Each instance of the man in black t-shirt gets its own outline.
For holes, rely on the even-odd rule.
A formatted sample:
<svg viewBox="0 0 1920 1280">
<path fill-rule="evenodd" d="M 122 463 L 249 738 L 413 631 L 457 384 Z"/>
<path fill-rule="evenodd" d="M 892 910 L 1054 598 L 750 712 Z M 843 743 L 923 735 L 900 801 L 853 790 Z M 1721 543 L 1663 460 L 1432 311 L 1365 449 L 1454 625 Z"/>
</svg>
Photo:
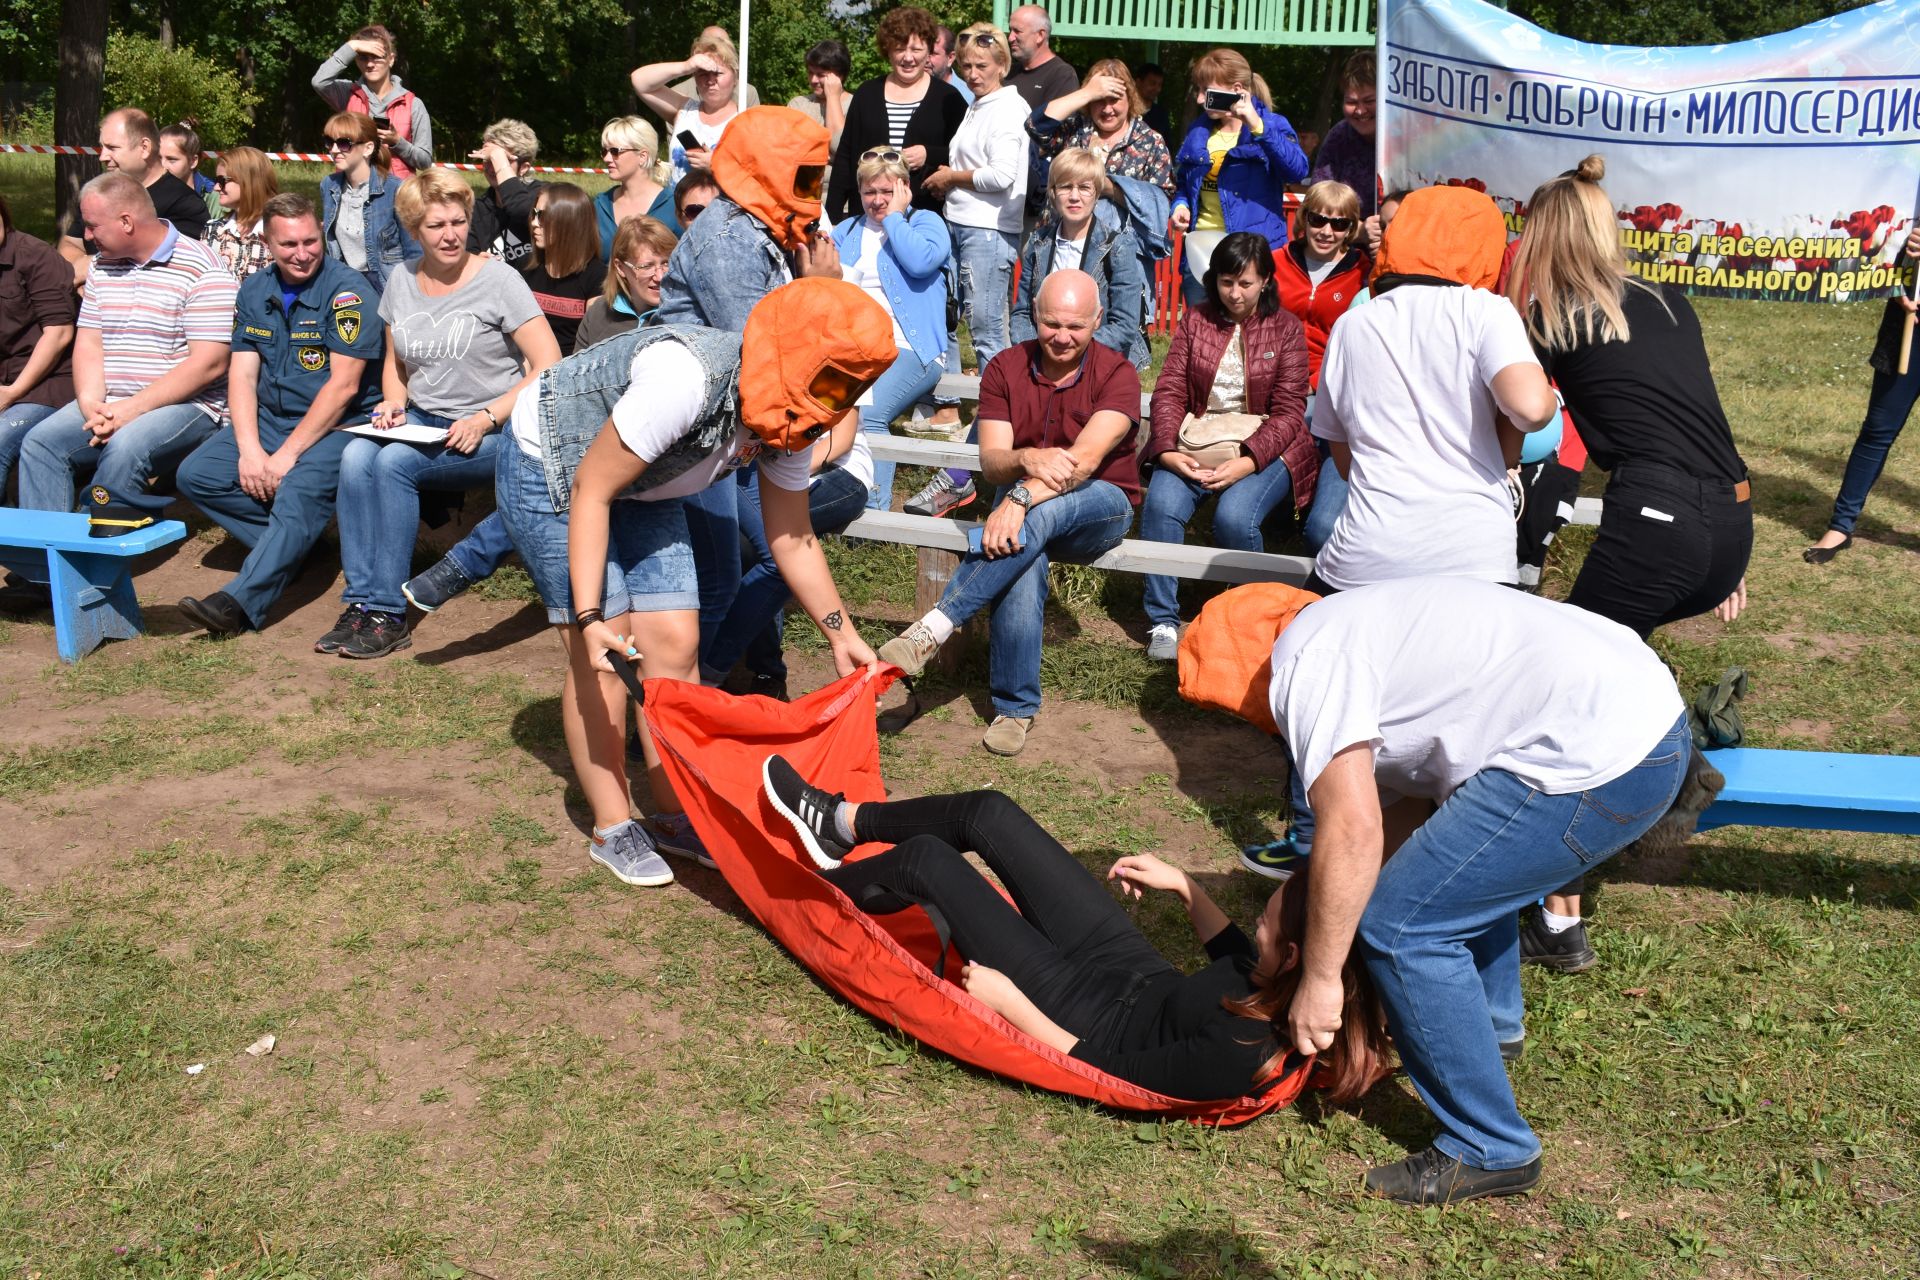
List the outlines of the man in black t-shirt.
<svg viewBox="0 0 1920 1280">
<path fill-rule="evenodd" d="M 159 134 L 150 116 L 136 108 L 123 108 L 107 114 L 100 123 L 98 139 L 102 169 L 118 171 L 144 184 L 159 216 L 170 223 L 187 239 L 202 240 L 209 217 L 207 206 L 190 186 L 166 172 L 159 160 Z M 57 248 L 74 267 L 76 291 L 85 283 L 91 258 L 98 248 L 86 237 L 77 201 Z"/>
<path fill-rule="evenodd" d="M 1014 70 L 1004 83 L 1015 88 L 1031 112 L 1080 88 L 1077 70 L 1053 52 L 1050 43 L 1050 19 L 1044 7 L 1029 4 L 1017 8 L 1010 14 L 1008 35 Z M 1045 204 L 1050 158 L 1038 147 L 1029 148 L 1029 176 L 1026 215 L 1028 230 L 1037 220 Z"/>
</svg>

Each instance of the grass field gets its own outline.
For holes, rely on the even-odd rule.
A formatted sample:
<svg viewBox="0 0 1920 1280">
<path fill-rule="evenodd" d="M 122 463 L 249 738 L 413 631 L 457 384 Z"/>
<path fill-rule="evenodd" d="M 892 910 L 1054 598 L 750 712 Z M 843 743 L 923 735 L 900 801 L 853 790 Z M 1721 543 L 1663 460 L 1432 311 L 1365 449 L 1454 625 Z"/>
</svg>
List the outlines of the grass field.
<svg viewBox="0 0 1920 1280">
<path fill-rule="evenodd" d="M 920 1049 L 828 995 L 751 921 L 718 876 L 690 868 L 667 890 L 627 890 L 590 866 L 558 726 L 558 662 L 516 570 L 427 620 L 411 653 L 366 667 L 305 651 L 333 613 L 331 552 L 301 586 L 294 617 L 229 644 L 195 638 L 170 602 L 217 585 L 239 557 L 199 520 L 186 545 L 142 567 L 151 634 L 61 667 L 44 612 L 0 611 L 0 1276 L 62 1277 L 1289 1277 L 1911 1277 L 1920 1273 L 1919 842 L 1893 837 L 1723 829 L 1671 864 L 1610 864 L 1596 900 L 1599 970 L 1570 980 L 1527 973 L 1528 1049 L 1512 1078 L 1548 1149 L 1544 1189 L 1528 1199 L 1412 1213 L 1358 1195 L 1362 1169 L 1426 1145 L 1430 1120 L 1401 1079 L 1346 1111 L 1304 1103 L 1233 1133 L 1143 1121 L 1015 1087 Z M 1722 393 L 1753 475 L 1758 528 L 1747 617 L 1675 626 L 1656 643 L 1690 689 L 1737 662 L 1754 674 L 1745 719 L 1757 745 L 1920 754 L 1920 450 L 1898 450 L 1848 553 L 1820 570 L 1797 553 L 1820 530 L 1864 401 L 1875 308 L 1700 303 Z M 1254 731 L 1187 709 L 1141 653 L 1138 580 L 1059 570 L 1035 743 L 1015 762 L 981 753 L 977 665 L 883 754 L 888 778 L 903 794 L 998 785 L 1097 866 L 1134 849 L 1163 850 L 1250 922 L 1266 885 L 1235 871 L 1234 844 L 1275 828 L 1286 803 L 1276 756 Z M 912 612 L 912 556 L 892 547 L 833 547 L 836 569 L 862 627 L 888 635 Z M 1173 905 L 1149 901 L 1139 919 L 1183 963 L 1199 958 Z M 1556 551 L 1547 590 L 1563 593 L 1587 542 L 1575 531 Z M 32 171 L 0 158 L 0 189 L 31 210 Z M 797 687 L 826 677 L 817 650 L 795 629 Z M 278 1047 L 257 1059 L 241 1050 L 268 1032 Z"/>
</svg>

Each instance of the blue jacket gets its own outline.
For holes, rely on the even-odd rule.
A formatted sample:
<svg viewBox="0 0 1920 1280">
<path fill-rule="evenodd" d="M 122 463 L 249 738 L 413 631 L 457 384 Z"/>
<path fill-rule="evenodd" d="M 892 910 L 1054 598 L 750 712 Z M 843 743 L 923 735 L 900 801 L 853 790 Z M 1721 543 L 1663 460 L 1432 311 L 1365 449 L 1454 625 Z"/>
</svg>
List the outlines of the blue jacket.
<svg viewBox="0 0 1920 1280">
<path fill-rule="evenodd" d="M 1119 208 L 1106 198 L 1096 203 L 1080 267 L 1097 281 L 1103 317 L 1094 339 L 1119 354 L 1139 369 L 1145 369 L 1151 355 L 1143 329 L 1148 316 L 1150 286 L 1139 245 Z M 1021 258 L 1021 273 L 1009 330 L 1012 345 L 1037 338 L 1031 304 L 1040 284 L 1053 269 L 1056 225 L 1050 214 L 1027 238 Z"/>
<path fill-rule="evenodd" d="M 367 254 L 366 279 L 377 293 L 383 293 L 388 276 L 402 264 L 423 257 L 424 249 L 402 227 L 394 210 L 394 199 L 401 181 L 374 169 L 370 173 L 370 197 L 364 213 L 364 233 Z M 325 176 L 320 183 L 323 240 L 331 256 L 334 225 L 346 185 L 344 176 L 334 172 Z"/>
<path fill-rule="evenodd" d="M 1264 235 L 1276 251 L 1286 243 L 1288 234 L 1284 211 L 1285 185 L 1305 179 L 1310 165 L 1288 120 L 1263 106 L 1259 109 L 1265 130 L 1257 139 L 1243 126 L 1241 139 L 1227 155 L 1217 181 L 1227 232 L 1251 231 Z M 1172 208 L 1187 207 L 1198 219 L 1201 187 L 1211 165 L 1207 142 L 1213 130 L 1211 118 L 1202 113 L 1190 124 L 1175 159 L 1176 189 Z"/>
<path fill-rule="evenodd" d="M 946 268 L 952 257 L 950 234 L 942 216 L 929 210 L 914 208 L 906 215 L 891 213 L 881 222 L 886 239 L 878 259 L 878 269 L 892 315 L 921 363 L 931 363 L 945 353 L 948 345 Z M 850 264 L 859 259 L 864 228 L 862 215 L 841 221 L 833 230 L 833 238 L 843 264 Z"/>
<path fill-rule="evenodd" d="M 613 204 L 618 188 L 609 188 L 595 197 L 594 204 L 598 225 L 602 262 L 609 262 L 617 227 Z M 661 222 L 678 237 L 683 229 L 677 221 L 674 208 L 673 186 L 665 186 L 649 208 L 646 215 Z"/>
</svg>

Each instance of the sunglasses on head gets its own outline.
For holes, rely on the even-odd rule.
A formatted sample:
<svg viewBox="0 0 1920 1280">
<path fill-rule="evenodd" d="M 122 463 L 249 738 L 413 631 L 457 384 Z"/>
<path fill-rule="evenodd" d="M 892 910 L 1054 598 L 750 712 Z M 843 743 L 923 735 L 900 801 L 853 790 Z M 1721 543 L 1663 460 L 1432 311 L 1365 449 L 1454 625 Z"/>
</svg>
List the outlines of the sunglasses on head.
<svg viewBox="0 0 1920 1280">
<path fill-rule="evenodd" d="M 998 42 L 998 33 L 993 31 L 983 31 L 972 33 L 961 33 L 957 38 L 958 46 L 964 47 L 970 44 L 976 44 L 990 48 L 995 46 Z"/>
<path fill-rule="evenodd" d="M 893 163 L 903 161 L 903 152 L 891 147 L 881 147 L 871 148 L 863 152 L 859 158 L 861 163 L 877 160 Z"/>
<path fill-rule="evenodd" d="M 1337 217 L 1323 214 L 1313 211 L 1306 211 L 1304 215 L 1309 226 L 1316 228 L 1329 228 L 1342 232 L 1349 231 L 1355 224 L 1355 219 L 1350 217 Z"/>
</svg>

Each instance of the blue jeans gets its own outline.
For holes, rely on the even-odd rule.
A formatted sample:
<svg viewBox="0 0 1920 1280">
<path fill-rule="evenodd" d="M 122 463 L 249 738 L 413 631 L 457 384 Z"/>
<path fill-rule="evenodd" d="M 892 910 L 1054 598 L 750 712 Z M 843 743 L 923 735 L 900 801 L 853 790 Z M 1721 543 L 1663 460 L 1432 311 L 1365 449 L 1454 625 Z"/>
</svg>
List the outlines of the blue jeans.
<svg viewBox="0 0 1920 1280">
<path fill-rule="evenodd" d="M 1870 491 L 1883 470 L 1890 451 L 1901 432 L 1920 392 L 1920 361 L 1914 361 L 1906 376 L 1874 372 L 1866 414 L 1850 454 L 1829 523 L 1830 530 L 1851 534 Z"/>
<path fill-rule="evenodd" d="M 1313 500 L 1304 517 L 1301 536 L 1309 555 L 1316 555 L 1329 539 L 1340 516 L 1346 508 L 1349 485 L 1339 472 L 1325 445 L 1320 443 L 1322 459 Z"/>
<path fill-rule="evenodd" d="M 1585 792 L 1548 796 L 1502 770 L 1481 771 L 1462 785 L 1384 866 L 1358 927 L 1356 945 L 1380 994 L 1391 1033 L 1410 1080 L 1441 1125 L 1435 1146 L 1472 1167 L 1497 1170 L 1521 1167 L 1540 1155 L 1540 1142 L 1518 1112 L 1497 1043 L 1512 1032 L 1494 1025 L 1520 1009 L 1517 911 L 1603 861 L 1646 831 L 1665 813 L 1679 790 L 1692 749 L 1688 720 L 1683 714 L 1641 762 L 1620 778 Z"/>
<path fill-rule="evenodd" d="M 31 428 L 57 410 L 53 407 L 34 404 L 18 403 L 0 412 L 0 502 L 4 502 L 8 480 L 20 456 L 22 444 Z"/>
<path fill-rule="evenodd" d="M 872 387 L 871 403 L 860 410 L 860 430 L 885 436 L 890 434 L 892 422 L 932 389 L 946 370 L 941 359 L 923 363 L 910 347 L 901 347 L 893 363 Z M 874 482 L 866 505 L 871 510 L 884 511 L 891 509 L 895 462 L 874 458 Z"/>
<path fill-rule="evenodd" d="M 1019 258 L 1019 233 L 956 225 L 950 227 L 959 295 L 967 320 L 979 368 L 983 370 L 988 362 L 1007 346 L 1013 272 Z"/>
<path fill-rule="evenodd" d="M 514 550 L 513 542 L 497 509 L 481 520 L 464 538 L 449 549 L 448 555 L 471 582 L 477 583 L 491 576 Z"/>
<path fill-rule="evenodd" d="M 19 505 L 26 509 L 72 511 L 75 507 L 75 481 L 91 463 L 93 484 L 107 488 L 119 499 L 158 510 L 169 500 L 146 497 L 156 474 L 167 472 L 216 430 L 215 420 L 193 404 L 166 405 L 150 411 L 121 426 L 102 446 L 94 446 L 77 401 L 41 419 L 25 436 L 19 455 Z"/>
<path fill-rule="evenodd" d="M 741 579 L 741 563 L 738 503 L 740 472 L 724 473 L 709 487 L 680 499 L 698 581 L 700 632 L 703 637 L 717 630 L 731 606 Z M 746 472 L 749 482 L 755 478 L 752 472 Z"/>
<path fill-rule="evenodd" d="M 719 629 L 702 635 L 702 667 L 723 679 L 744 657 L 754 674 L 783 678 L 788 674 L 783 658 L 783 609 L 791 593 L 775 562 L 764 524 L 758 482 L 741 486 L 738 520 L 741 534 L 753 553 L 740 581 L 738 592 Z M 816 537 L 838 532 L 863 512 L 870 492 L 857 477 L 837 466 L 822 471 L 809 491 L 809 516 Z"/>
<path fill-rule="evenodd" d="M 1132 523 L 1133 511 L 1125 493 L 1109 482 L 1092 479 L 1074 490 L 1034 506 L 1025 519 L 1020 550 L 994 559 L 969 551 L 954 571 L 938 607 L 958 627 L 982 608 L 990 607 L 990 688 L 996 714 L 1020 718 L 1032 717 L 1039 709 L 1044 606 L 1049 594 L 1048 568 L 1051 561 L 1089 562 L 1119 543 Z"/>
<path fill-rule="evenodd" d="M 1291 493 L 1291 479 L 1284 462 L 1277 460 L 1219 493 L 1214 515 L 1211 546 L 1258 552 L 1264 549 L 1263 522 Z M 1189 480 L 1164 467 L 1154 468 L 1141 511 L 1141 537 L 1147 540 L 1179 544 L 1185 540 L 1186 527 L 1200 503 L 1214 495 L 1204 486 Z M 1177 577 L 1147 574 L 1144 581 L 1145 610 L 1151 625 L 1177 626 L 1180 620 Z"/>
<path fill-rule="evenodd" d="M 239 454 L 232 426 L 227 426 L 203 443 L 179 466 L 177 490 L 250 550 L 237 576 L 221 589 L 236 601 L 256 629 L 263 625 L 269 611 L 296 574 L 334 515 L 342 455 L 353 437 L 336 430 L 321 437 L 302 453 L 268 503 L 262 503 L 241 489 L 238 478 Z M 259 423 L 260 444 L 270 453 L 282 446 L 292 431 Z"/>
<path fill-rule="evenodd" d="M 403 615 L 407 604 L 400 588 L 409 576 L 420 520 L 420 493 L 424 490 L 460 492 L 493 485 L 496 451 L 504 442 L 499 432 L 484 437 L 473 454 L 459 454 L 442 445 L 420 445 L 355 436 L 346 447 L 341 458 L 338 504 L 342 562 L 346 584 L 342 600 L 378 612 Z M 444 427 L 452 421 L 408 407 L 409 421 Z"/>
</svg>

